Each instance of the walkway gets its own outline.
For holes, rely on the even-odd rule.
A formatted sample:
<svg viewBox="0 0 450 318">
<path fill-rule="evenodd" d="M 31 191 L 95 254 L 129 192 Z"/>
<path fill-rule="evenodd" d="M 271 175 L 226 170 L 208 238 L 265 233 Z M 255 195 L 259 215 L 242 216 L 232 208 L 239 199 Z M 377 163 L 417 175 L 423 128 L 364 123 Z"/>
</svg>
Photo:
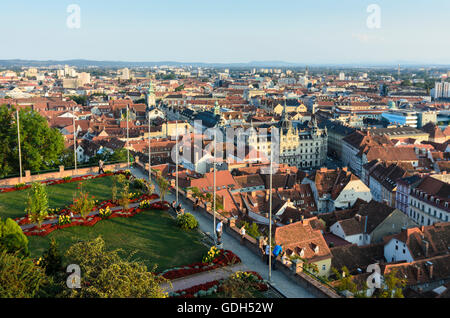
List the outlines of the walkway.
<svg viewBox="0 0 450 318">
<path fill-rule="evenodd" d="M 268 265 L 262 262 L 261 258 L 256 255 L 248 249 L 240 244 L 240 242 L 226 232 L 223 232 L 222 239 L 224 249 L 231 250 L 242 260 L 243 270 L 255 271 L 259 273 L 263 278 L 268 280 Z M 288 298 L 313 298 L 314 296 L 306 290 L 291 280 L 283 273 L 279 271 L 272 271 L 272 277 L 271 284 Z M 179 203 L 181 203 L 185 211 L 194 215 L 198 221 L 200 230 L 211 235 L 214 231 L 212 221 L 200 212 L 192 210 L 192 203 L 184 198 L 182 195 L 179 195 Z M 130 168 L 131 171 L 136 177 L 148 180 L 148 174 L 144 173 L 139 168 Z M 175 194 L 168 192 L 165 197 L 165 201 L 171 202 L 175 200 L 176 198 Z M 153 183 L 158 194 L 159 192 L 158 185 L 154 181 Z"/>
<path fill-rule="evenodd" d="M 171 281 L 172 285 L 171 289 L 168 284 L 163 284 L 162 289 L 166 292 L 173 292 L 181 290 L 202 284 L 216 280 L 224 279 L 228 277 L 233 273 L 239 271 L 245 271 L 246 267 L 242 264 L 237 264 L 232 266 L 224 267 L 209 271 L 204 272 L 181 278 L 177 279 Z"/>
</svg>

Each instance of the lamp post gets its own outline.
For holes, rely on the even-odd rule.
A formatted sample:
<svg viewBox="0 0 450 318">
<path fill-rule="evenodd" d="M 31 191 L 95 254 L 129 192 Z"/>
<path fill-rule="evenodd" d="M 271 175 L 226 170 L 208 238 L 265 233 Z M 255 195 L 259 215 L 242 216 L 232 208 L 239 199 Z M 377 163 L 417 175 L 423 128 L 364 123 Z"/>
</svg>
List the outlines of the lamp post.
<svg viewBox="0 0 450 318">
<path fill-rule="evenodd" d="M 77 158 L 76 143 L 76 139 L 77 135 L 75 123 L 75 107 L 73 107 L 73 121 L 74 139 L 74 160 L 75 176 L 77 173 Z"/>
<path fill-rule="evenodd" d="M 178 119 L 176 122 L 176 202 L 178 206 L 178 151 L 179 153 L 178 144 L 178 137 L 179 139 L 178 132 Z"/>
<path fill-rule="evenodd" d="M 127 127 L 127 167 L 129 170 L 129 114 L 128 103 L 127 106 L 126 111 L 127 113 L 126 112 Z"/>
<path fill-rule="evenodd" d="M 271 280 L 271 270 L 272 252 L 271 254 L 272 246 L 272 189 L 273 163 L 273 153 L 272 144 L 271 142 L 270 167 L 270 175 L 269 180 L 270 178 L 269 185 L 269 220 L 269 283 Z"/>
<path fill-rule="evenodd" d="M 217 237 L 216 228 L 216 127 L 214 130 L 214 149 L 213 168 L 213 207 L 214 225 L 214 229 L 215 237 Z"/>
<path fill-rule="evenodd" d="M 148 165 L 149 163 L 148 174 L 149 182 L 151 182 L 151 140 L 150 136 L 151 132 L 150 113 L 149 111 L 148 114 Z"/>
<path fill-rule="evenodd" d="M 22 182 L 22 167 L 21 150 L 20 132 L 19 123 L 20 122 L 19 115 L 19 111 L 20 110 L 16 109 L 17 122 L 17 126 L 18 142 L 19 160 L 20 177 L 19 179 L 21 184 Z"/>
</svg>

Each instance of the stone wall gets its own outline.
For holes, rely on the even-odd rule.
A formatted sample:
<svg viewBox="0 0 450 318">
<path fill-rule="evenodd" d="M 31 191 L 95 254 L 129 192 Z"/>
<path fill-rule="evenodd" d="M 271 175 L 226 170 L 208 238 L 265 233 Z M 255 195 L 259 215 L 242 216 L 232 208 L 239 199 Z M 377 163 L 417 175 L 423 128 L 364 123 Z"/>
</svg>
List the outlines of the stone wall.
<svg viewBox="0 0 450 318">
<path fill-rule="evenodd" d="M 89 174 L 98 174 L 98 166 L 88 167 L 84 168 L 80 168 L 75 171 L 74 169 L 69 170 L 65 170 L 64 166 L 60 166 L 59 171 L 32 175 L 30 171 L 28 170 L 25 171 L 25 175 L 20 182 L 20 177 L 10 178 L 4 179 L 0 179 L 0 187 L 13 186 L 20 183 L 28 183 L 38 181 L 43 181 L 51 179 L 59 179 L 70 176 L 71 177 Z M 127 167 L 127 162 L 114 164 L 104 165 L 104 171 L 110 170 L 114 171 L 126 169 Z"/>
</svg>

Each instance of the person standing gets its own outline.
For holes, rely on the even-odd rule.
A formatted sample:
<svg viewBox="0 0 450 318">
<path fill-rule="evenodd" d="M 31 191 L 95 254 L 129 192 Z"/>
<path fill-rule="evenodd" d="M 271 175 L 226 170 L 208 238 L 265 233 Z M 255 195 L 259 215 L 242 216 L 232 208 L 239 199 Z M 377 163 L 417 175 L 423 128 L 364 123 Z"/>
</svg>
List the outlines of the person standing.
<svg viewBox="0 0 450 318">
<path fill-rule="evenodd" d="M 99 174 L 104 173 L 103 165 L 104 165 L 103 161 L 101 160 L 99 160 L 99 172 L 98 172 Z"/>
<path fill-rule="evenodd" d="M 275 270 L 276 270 L 276 261 L 277 257 L 281 254 L 283 250 L 282 247 L 284 245 L 280 244 L 275 246 L 273 251 L 272 253 L 273 257 L 272 264 L 272 269 Z"/>
<path fill-rule="evenodd" d="M 216 230 L 217 240 L 218 245 L 222 244 L 221 243 L 222 236 L 223 224 L 221 220 L 220 219 L 216 226 Z"/>
<path fill-rule="evenodd" d="M 245 226 L 242 226 L 240 231 L 241 239 L 241 245 L 245 244 L 244 243 L 246 233 Z"/>
<path fill-rule="evenodd" d="M 264 256 L 264 261 L 268 266 L 269 262 L 269 259 L 270 247 L 267 243 L 267 245 L 265 245 Z"/>
</svg>

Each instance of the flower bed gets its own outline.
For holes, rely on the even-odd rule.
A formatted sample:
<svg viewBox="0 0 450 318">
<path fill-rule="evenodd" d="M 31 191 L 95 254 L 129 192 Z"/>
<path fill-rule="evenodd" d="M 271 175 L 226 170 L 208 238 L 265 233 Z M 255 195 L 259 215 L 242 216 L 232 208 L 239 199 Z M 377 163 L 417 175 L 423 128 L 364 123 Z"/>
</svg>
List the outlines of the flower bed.
<svg viewBox="0 0 450 318">
<path fill-rule="evenodd" d="M 63 220 L 66 222 L 61 222 L 49 224 L 43 224 L 40 229 L 36 226 L 27 229 L 23 229 L 23 233 L 28 236 L 45 236 L 57 229 L 61 229 L 70 227 L 75 226 L 94 226 L 98 222 L 102 220 L 114 218 L 119 217 L 132 217 L 141 212 L 145 210 L 139 207 L 135 207 L 124 210 L 114 211 L 108 216 L 103 217 L 100 215 L 90 216 L 85 219 L 80 217 L 76 217 L 70 218 L 70 223 L 66 220 L 69 218 L 61 218 L 64 217 L 68 217 L 68 215 L 61 215 L 57 218 Z M 164 206 L 164 202 L 158 205 L 159 206 Z M 54 216 L 55 219 L 57 216 Z"/>
<path fill-rule="evenodd" d="M 47 221 L 59 218 L 59 216 L 66 215 L 70 215 L 72 205 L 69 206 L 60 210 L 56 211 L 54 210 L 55 213 L 50 215 L 46 218 Z M 112 200 L 106 200 L 98 204 L 91 210 L 94 211 L 111 208 L 118 207 L 119 205 L 112 202 Z M 148 205 L 148 209 L 161 210 L 167 210 L 169 202 L 164 201 L 162 202 L 156 202 Z M 150 201 L 155 200 L 159 198 L 159 194 L 146 195 L 148 194 L 144 194 L 140 196 L 140 197 L 130 201 L 130 203 L 134 203 L 139 202 L 142 200 Z M 19 225 L 23 225 L 31 223 L 28 216 L 18 218 L 14 219 Z"/>
<path fill-rule="evenodd" d="M 159 274 L 160 275 L 167 279 L 172 280 L 211 270 L 231 265 L 240 263 L 241 262 L 240 258 L 231 251 L 221 249 L 219 254 L 209 263 L 203 262 L 194 263 L 183 267 L 179 267 L 167 270 Z"/>
<path fill-rule="evenodd" d="M 124 174 L 128 179 L 130 175 L 127 171 L 121 170 L 120 171 L 101 174 L 95 175 L 90 174 L 82 176 L 70 178 L 54 179 L 43 181 L 40 182 L 40 183 L 48 185 L 64 184 L 67 183 L 76 182 L 104 177 L 121 174 Z M 30 183 L 29 185 L 24 185 L 16 186 L 12 187 L 0 188 L 0 193 L 12 192 L 15 191 L 27 189 L 31 187 Z"/>
<path fill-rule="evenodd" d="M 224 280 L 216 280 L 201 284 L 185 289 L 169 293 L 169 298 L 193 298 L 205 296 L 211 296 L 216 293 L 220 291 L 220 287 Z M 256 272 L 248 271 L 243 274 L 250 274 L 256 276 L 259 281 L 256 285 L 257 290 L 263 292 L 268 290 L 268 285 L 264 281 L 262 277 Z"/>
</svg>

